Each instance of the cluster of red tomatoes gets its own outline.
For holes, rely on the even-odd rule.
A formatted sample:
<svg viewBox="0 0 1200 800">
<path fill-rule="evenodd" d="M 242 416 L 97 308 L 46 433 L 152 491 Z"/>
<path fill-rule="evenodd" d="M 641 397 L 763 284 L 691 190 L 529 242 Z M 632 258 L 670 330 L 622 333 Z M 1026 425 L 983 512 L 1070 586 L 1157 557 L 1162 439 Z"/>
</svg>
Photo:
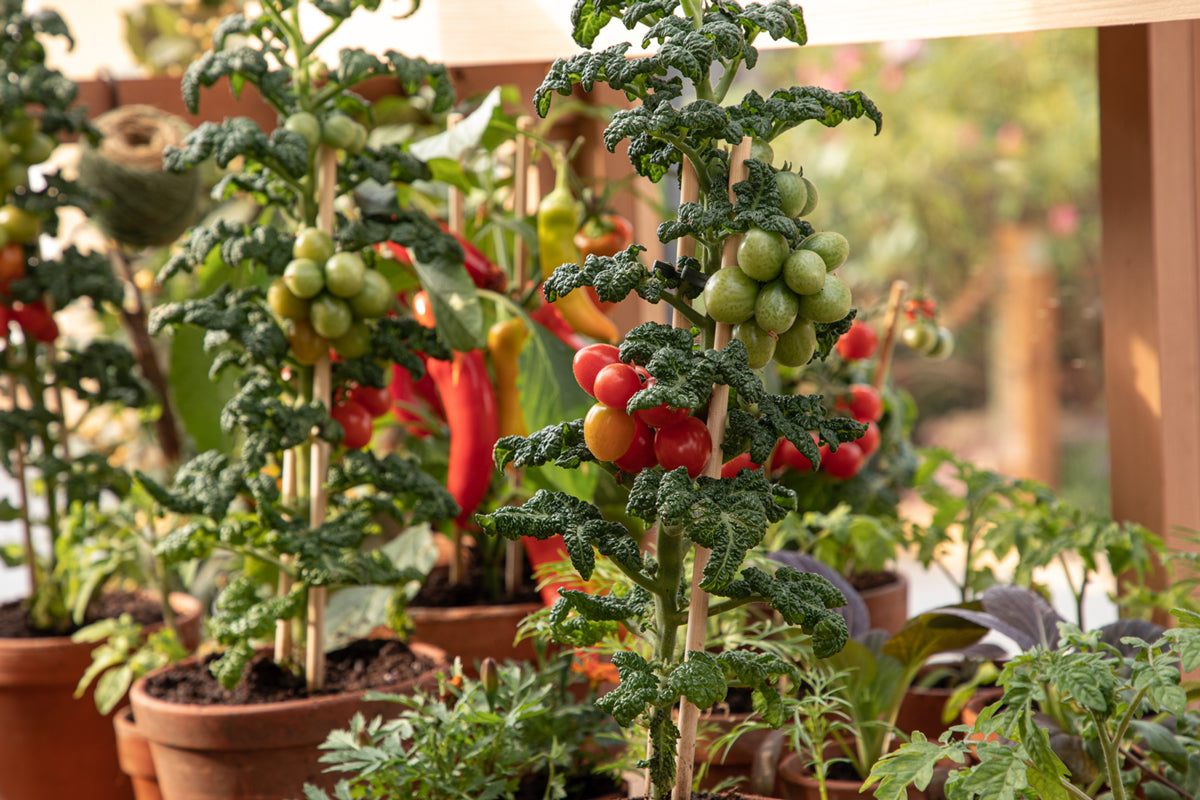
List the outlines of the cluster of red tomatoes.
<svg viewBox="0 0 1200 800">
<path fill-rule="evenodd" d="M 598 460 L 611 462 L 624 471 L 634 473 L 658 465 L 669 471 L 683 466 L 692 478 L 699 477 L 712 456 L 713 443 L 706 424 L 700 419 L 691 415 L 691 408 L 674 408 L 666 405 L 635 411 L 632 415 L 625 411 L 630 398 L 638 391 L 652 384 L 654 380 L 644 369 L 619 361 L 617 346 L 601 343 L 587 346 L 577 352 L 573 361 L 573 372 L 580 386 L 598 401 L 589 411 L 584 422 L 585 443 Z"/>
<path fill-rule="evenodd" d="M 373 433 L 374 420 L 387 414 L 391 410 L 392 402 L 388 387 L 379 388 L 361 385 L 355 385 L 343 395 L 337 398 L 330 411 L 330 416 L 342 426 L 344 434 L 342 445 L 349 449 L 361 449 L 370 443 Z"/>
<path fill-rule="evenodd" d="M 58 338 L 59 329 L 51 313 L 41 300 L 25 304 L 9 300 L 10 285 L 26 275 L 28 262 L 26 247 L 36 242 L 41 230 L 40 220 L 33 214 L 14 205 L 9 204 L 0 207 L 0 331 L 7 331 L 9 323 L 16 323 L 27 338 L 44 343 L 52 343 Z"/>
</svg>

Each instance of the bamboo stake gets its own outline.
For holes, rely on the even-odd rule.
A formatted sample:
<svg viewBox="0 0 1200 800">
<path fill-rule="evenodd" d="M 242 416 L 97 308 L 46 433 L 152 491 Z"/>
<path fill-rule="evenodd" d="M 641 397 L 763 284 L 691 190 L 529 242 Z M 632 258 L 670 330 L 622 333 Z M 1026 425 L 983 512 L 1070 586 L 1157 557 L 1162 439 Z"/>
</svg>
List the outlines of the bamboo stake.
<svg viewBox="0 0 1200 800">
<path fill-rule="evenodd" d="M 32 526 L 29 514 L 29 495 L 24 456 L 25 442 L 18 436 L 13 457 L 18 493 L 18 507 L 21 523 L 22 543 L 25 554 L 31 597 L 38 587 L 38 574 L 36 556 L 32 533 Z M 19 386 L 15 374 L 9 373 L 8 378 L 8 390 L 10 395 L 12 410 L 17 410 Z M 5 335 L 5 353 L 10 353 L 11 343 Z"/>
<path fill-rule="evenodd" d="M 894 349 L 895 342 L 899 329 L 900 312 L 908 287 L 907 283 L 902 280 L 897 280 L 892 283 L 886 315 L 884 321 L 884 337 L 879 352 L 879 356 L 872 384 L 878 391 L 886 384 Z"/>
<path fill-rule="evenodd" d="M 524 219 L 527 215 L 529 207 L 530 140 L 527 134 L 534 128 L 534 122 L 531 117 L 523 115 L 517 119 L 516 153 L 514 163 L 514 178 L 513 201 L 514 213 L 518 219 Z M 515 236 L 513 257 L 514 284 L 519 291 L 523 291 L 528 277 L 528 260 L 527 245 L 523 236 Z"/>
<path fill-rule="evenodd" d="M 707 626 L 709 595 L 699 587 L 710 553 L 709 549 L 697 546 L 695 552 L 685 643 L 685 654 L 703 649 Z M 683 701 L 680 713 L 676 787 L 673 794 L 675 800 L 688 800 L 691 795 L 699 708 L 689 701 Z M 708 425 L 713 444 L 713 452 L 704 474 L 719 479 L 722 465 L 721 449 L 725 433 L 729 394 L 728 385 L 717 385 L 709 400 Z M 745 161 L 750 155 L 750 141 L 747 137 L 734 147 L 731 153 L 730 187 L 748 177 Z M 740 237 L 731 235 L 725 240 L 722 255 L 722 267 L 736 263 L 736 252 Z M 717 323 L 714 348 L 723 349 L 731 339 L 731 328 L 728 324 Z"/>
<path fill-rule="evenodd" d="M 283 505 L 287 508 L 293 508 L 297 501 L 298 490 L 296 468 L 296 454 L 294 449 L 288 449 L 283 455 L 281 475 Z M 291 620 L 278 620 L 276 626 L 274 657 L 276 662 L 284 662 L 291 658 L 294 645 Z M 289 573 L 281 566 L 277 584 L 277 594 L 282 598 L 292 590 L 293 582 Z M 284 568 L 292 559 L 284 554 L 280 559 Z"/>
<path fill-rule="evenodd" d="M 305 667 L 307 686 L 310 692 L 323 689 L 325 681 L 325 654 L 324 649 L 325 627 L 326 591 L 324 587 L 310 587 L 308 594 Z M 311 446 L 310 487 L 310 526 L 315 529 L 325 522 L 327 511 L 327 492 L 325 484 L 327 475 L 330 447 L 328 442 L 315 436 Z M 332 235 L 334 227 L 335 202 L 337 185 L 337 156 L 333 149 L 323 146 L 319 149 L 319 193 L 317 222 L 319 230 Z M 327 407 L 331 406 L 331 364 L 327 353 L 314 365 L 313 382 L 313 399 Z"/>
</svg>

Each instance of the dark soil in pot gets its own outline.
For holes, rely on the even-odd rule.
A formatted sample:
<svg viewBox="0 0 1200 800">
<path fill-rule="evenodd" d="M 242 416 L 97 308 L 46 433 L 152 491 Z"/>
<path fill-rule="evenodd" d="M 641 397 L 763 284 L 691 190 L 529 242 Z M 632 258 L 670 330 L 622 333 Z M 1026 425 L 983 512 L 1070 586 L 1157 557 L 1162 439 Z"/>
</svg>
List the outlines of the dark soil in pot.
<svg viewBox="0 0 1200 800">
<path fill-rule="evenodd" d="M 88 606 L 84 622 L 85 626 L 100 620 L 115 618 L 124 613 L 130 614 L 135 622 L 146 625 L 162 622 L 161 604 L 158 600 L 141 593 L 126 591 L 104 592 Z M 34 638 L 69 635 L 83 627 L 73 625 L 65 631 L 41 631 L 29 627 L 24 601 L 12 601 L 0 605 L 0 638 Z"/>
<path fill-rule="evenodd" d="M 588 773 L 569 778 L 565 784 L 566 797 L 572 800 L 585 800 L 610 796 L 620 792 L 622 784 L 605 774 L 592 774 Z M 514 796 L 514 800 L 544 800 L 548 780 L 543 774 L 532 777 L 521 785 Z"/>
<path fill-rule="evenodd" d="M 269 653 L 260 653 L 254 658 L 239 684 L 232 690 L 227 690 L 218 683 L 207 667 L 216 655 L 199 662 L 179 664 L 173 669 L 150 676 L 146 684 L 147 691 L 154 697 L 176 703 L 204 705 L 237 705 L 278 702 L 309 697 L 304 678 L 275 663 Z M 333 694 L 373 688 L 382 688 L 415 678 L 435 667 L 434 662 L 414 653 L 403 642 L 387 639 L 359 640 L 346 647 L 326 654 L 326 685 L 318 694 Z"/>
<path fill-rule="evenodd" d="M 427 578 L 410 605 L 416 607 L 444 608 L 500 604 L 522 604 L 542 601 L 541 597 L 535 588 L 532 574 L 527 565 L 524 579 L 516 595 L 512 597 L 498 596 L 487 590 L 483 567 L 478 563 L 472 563 L 467 570 L 468 574 L 463 582 L 457 585 L 450 582 L 448 570 L 444 568 L 435 569 Z"/>
</svg>

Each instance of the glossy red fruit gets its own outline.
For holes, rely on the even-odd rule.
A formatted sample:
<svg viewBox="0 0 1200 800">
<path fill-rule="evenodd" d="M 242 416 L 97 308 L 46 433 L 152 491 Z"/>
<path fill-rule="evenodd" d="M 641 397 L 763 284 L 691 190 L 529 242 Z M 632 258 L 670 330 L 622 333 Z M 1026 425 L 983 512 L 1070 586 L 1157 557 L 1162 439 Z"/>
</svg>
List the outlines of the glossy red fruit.
<svg viewBox="0 0 1200 800">
<path fill-rule="evenodd" d="M 372 418 L 369 412 L 359 403 L 348 400 L 337 404 L 332 408 L 330 413 L 332 418 L 342 426 L 344 434 L 342 444 L 348 449 L 360 449 L 366 446 L 371 440 L 373 429 Z"/>
<path fill-rule="evenodd" d="M 667 472 L 682 466 L 686 467 L 689 477 L 696 478 L 705 470 L 712 453 L 712 440 L 707 427 L 699 418 L 689 416 L 677 424 L 659 430 L 655 437 L 654 448 L 659 463 Z"/>
<path fill-rule="evenodd" d="M 616 346 L 605 343 L 597 343 L 583 347 L 576 352 L 573 358 L 573 373 L 580 387 L 591 396 L 595 397 L 594 386 L 597 377 L 600 370 L 609 365 L 619 363 L 618 350 Z"/>
<path fill-rule="evenodd" d="M 628 364 L 618 362 L 603 366 L 596 375 L 592 393 L 598 401 L 614 408 L 625 409 L 631 397 L 642 388 L 642 380 L 635 368 Z"/>
<path fill-rule="evenodd" d="M 373 418 L 384 416 L 391 408 L 392 402 L 391 393 L 387 387 L 375 387 L 356 385 L 347 394 L 347 399 L 358 403 L 364 407 Z"/>
<path fill-rule="evenodd" d="M 625 454 L 613 462 L 617 467 L 628 473 L 635 474 L 645 469 L 655 467 L 658 463 L 654 448 L 656 432 L 635 416 L 635 427 L 633 440 Z"/>
<path fill-rule="evenodd" d="M 11 317 L 21 328 L 25 335 L 41 343 L 48 344 L 52 343 L 59 337 L 59 329 L 53 317 L 41 301 L 28 304 L 15 304 L 11 310 Z"/>
<path fill-rule="evenodd" d="M 839 354 L 845 360 L 857 360 L 869 358 L 875 353 L 878 342 L 878 335 L 873 327 L 867 323 L 859 320 L 855 320 L 848 331 L 839 338 L 836 347 Z"/>
<path fill-rule="evenodd" d="M 730 478 L 734 477 L 743 469 L 759 470 L 762 465 L 754 463 L 750 457 L 749 453 L 744 453 L 726 462 L 722 467 L 721 478 Z"/>
<path fill-rule="evenodd" d="M 814 468 L 811 462 L 787 439 L 780 439 L 772 456 L 772 467 L 774 471 L 792 470 L 803 472 L 812 472 Z M 816 434 L 809 432 L 814 444 L 818 441 Z"/>
<path fill-rule="evenodd" d="M 861 449 L 855 442 L 847 442 L 840 445 L 835 453 L 826 445 L 821 445 L 821 469 L 832 477 L 839 479 L 847 479 L 852 477 L 860 471 L 866 459 Z"/>
<path fill-rule="evenodd" d="M 866 431 L 856 442 L 862 451 L 864 458 L 868 458 L 878 451 L 881 443 L 881 432 L 877 423 L 872 421 L 868 423 Z"/>
<path fill-rule="evenodd" d="M 860 422 L 877 422 L 883 416 L 883 401 L 881 393 L 873 386 L 869 384 L 852 384 L 847 394 L 839 397 L 835 404 L 837 410 L 849 412 L 854 419 Z"/>
</svg>

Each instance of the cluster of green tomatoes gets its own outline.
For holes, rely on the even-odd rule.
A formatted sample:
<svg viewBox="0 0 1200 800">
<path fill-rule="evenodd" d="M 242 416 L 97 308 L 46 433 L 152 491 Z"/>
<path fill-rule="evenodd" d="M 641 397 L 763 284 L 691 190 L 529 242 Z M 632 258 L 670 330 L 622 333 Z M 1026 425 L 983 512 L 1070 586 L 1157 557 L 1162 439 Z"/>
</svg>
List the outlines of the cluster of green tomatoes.
<svg viewBox="0 0 1200 800">
<path fill-rule="evenodd" d="M 19 187 L 28 185 L 28 171 L 30 166 L 42 163 L 50 157 L 57 145 L 57 140 L 42 131 L 40 120 L 21 110 L 0 129 L 0 195 L 7 195 Z"/>
<path fill-rule="evenodd" d="M 314 364 L 332 348 L 342 358 L 359 358 L 369 350 L 370 330 L 366 321 L 383 316 L 393 307 L 394 296 L 387 280 L 379 271 L 368 266 L 362 255 L 356 252 L 337 251 L 333 238 L 316 228 L 306 227 L 298 231 L 293 247 L 292 258 L 281 277 L 271 283 L 266 297 L 274 313 L 288 323 L 288 337 L 294 357 L 302 364 Z"/>
<path fill-rule="evenodd" d="M 848 258 L 849 244 L 842 234 L 826 230 L 810 234 L 793 250 L 784 235 L 753 227 L 744 234 L 737 250 L 737 263 L 723 267 L 708 278 L 704 290 L 706 313 L 716 321 L 733 325 L 732 335 L 746 344 L 752 369 L 762 368 L 772 359 L 785 366 L 798 367 L 810 361 L 816 346 L 815 323 L 833 323 L 847 316 L 853 303 L 849 287 L 834 273 Z M 785 170 L 775 174 L 784 213 L 792 217 L 805 217 L 816 206 L 817 192 L 810 180 Z"/>
</svg>

